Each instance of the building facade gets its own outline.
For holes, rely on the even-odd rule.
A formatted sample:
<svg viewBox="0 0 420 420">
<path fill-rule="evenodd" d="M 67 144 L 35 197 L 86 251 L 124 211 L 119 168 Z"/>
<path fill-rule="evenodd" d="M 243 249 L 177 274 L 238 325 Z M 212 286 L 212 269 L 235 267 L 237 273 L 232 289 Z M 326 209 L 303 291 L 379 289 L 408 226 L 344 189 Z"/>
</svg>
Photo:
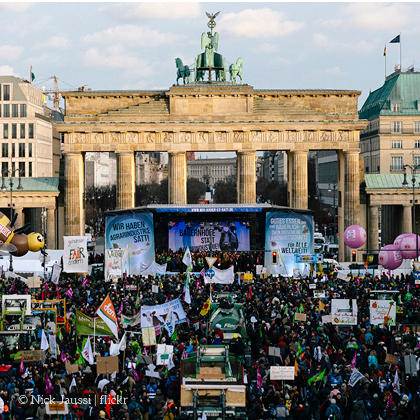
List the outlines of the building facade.
<svg viewBox="0 0 420 420">
<path fill-rule="evenodd" d="M 46 237 L 48 247 L 55 248 L 58 243 L 58 237 L 57 198 L 59 194 L 58 182 L 60 168 L 61 146 L 61 137 L 54 125 L 54 121 L 62 119 L 58 113 L 46 107 L 43 102 L 43 95 L 42 91 L 26 81 L 13 76 L 0 76 L 0 140 L 1 144 L 0 161 L 0 166 L 2 178 L 2 192 L 0 192 L 0 210 L 9 217 L 15 212 L 17 213 L 17 228 L 29 221 L 33 230 L 43 233 Z"/>
<path fill-rule="evenodd" d="M 165 165 L 165 160 L 164 153 L 154 152 L 150 152 L 148 153 L 137 153 L 135 157 L 136 179 L 136 185 L 150 184 L 153 183 L 160 184 L 161 181 L 167 178 L 167 171 Z"/>
<path fill-rule="evenodd" d="M 236 158 L 219 158 L 217 159 L 198 159 L 187 161 L 187 176 L 193 178 L 197 179 L 209 186 L 210 189 L 214 189 L 214 185 L 219 181 L 224 181 L 231 176 L 236 177 Z"/>
</svg>

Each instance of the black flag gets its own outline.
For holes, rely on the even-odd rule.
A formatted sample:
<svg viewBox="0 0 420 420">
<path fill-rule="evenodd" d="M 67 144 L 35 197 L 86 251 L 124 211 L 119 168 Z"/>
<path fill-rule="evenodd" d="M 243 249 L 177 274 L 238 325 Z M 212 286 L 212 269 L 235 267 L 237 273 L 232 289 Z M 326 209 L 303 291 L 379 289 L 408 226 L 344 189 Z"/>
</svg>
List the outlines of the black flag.
<svg viewBox="0 0 420 420">
<path fill-rule="evenodd" d="M 400 35 L 397 36 L 393 39 L 389 42 L 391 43 L 400 43 Z"/>
</svg>

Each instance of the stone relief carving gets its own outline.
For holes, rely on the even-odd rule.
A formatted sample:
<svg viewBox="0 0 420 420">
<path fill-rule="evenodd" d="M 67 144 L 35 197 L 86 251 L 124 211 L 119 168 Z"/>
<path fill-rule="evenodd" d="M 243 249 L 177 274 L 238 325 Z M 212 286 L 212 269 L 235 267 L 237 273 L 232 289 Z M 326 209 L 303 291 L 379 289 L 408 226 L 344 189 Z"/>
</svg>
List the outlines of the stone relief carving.
<svg viewBox="0 0 420 420">
<path fill-rule="evenodd" d="M 261 142 L 262 138 L 262 133 L 258 131 L 252 131 L 251 134 L 251 142 Z"/>
<path fill-rule="evenodd" d="M 110 133 L 110 142 L 113 143 L 119 143 L 120 141 L 120 134 L 118 133 Z"/>
<path fill-rule="evenodd" d="M 342 142 L 348 142 L 349 140 L 349 132 L 345 131 L 338 131 L 337 134 L 337 141 Z"/>
<path fill-rule="evenodd" d="M 244 133 L 239 131 L 235 131 L 233 135 L 233 141 L 236 142 L 244 142 Z"/>
<path fill-rule="evenodd" d="M 279 134 L 280 133 L 271 131 L 267 133 L 267 141 L 270 142 L 278 142 L 279 136 Z"/>
<path fill-rule="evenodd" d="M 227 133 L 223 132 L 217 132 L 215 135 L 215 142 L 220 143 L 226 143 L 227 139 Z"/>
<path fill-rule="evenodd" d="M 306 142 L 314 142 L 314 132 L 306 131 L 304 132 L 303 133 L 303 141 Z"/>
<path fill-rule="evenodd" d="M 103 143 L 103 137 L 104 139 L 103 133 L 95 133 L 92 137 L 92 142 L 95 143 Z"/>
<path fill-rule="evenodd" d="M 208 133 L 202 132 L 198 132 L 196 135 L 197 143 L 208 143 Z"/>
<path fill-rule="evenodd" d="M 325 131 L 320 133 L 320 141 L 323 142 L 327 142 L 331 141 L 331 132 L 325 132 Z"/>
<path fill-rule="evenodd" d="M 166 143 L 173 143 L 173 133 L 167 132 L 165 132 L 163 136 L 163 142 Z"/>
<path fill-rule="evenodd" d="M 191 133 L 190 133 L 182 132 L 184 133 L 180 133 L 180 142 L 183 143 L 190 143 L 191 141 Z"/>
<path fill-rule="evenodd" d="M 138 142 L 138 133 L 130 132 L 126 134 L 126 142 L 129 143 L 134 143 Z"/>
<path fill-rule="evenodd" d="M 74 137 L 75 141 L 75 143 L 84 143 L 85 141 L 85 134 L 83 133 L 76 133 Z"/>
<path fill-rule="evenodd" d="M 148 133 L 146 136 L 146 143 L 155 143 L 155 133 Z"/>
<path fill-rule="evenodd" d="M 297 133 L 293 131 L 288 131 L 286 135 L 287 140 L 285 141 L 290 142 L 294 142 L 296 141 Z"/>
</svg>

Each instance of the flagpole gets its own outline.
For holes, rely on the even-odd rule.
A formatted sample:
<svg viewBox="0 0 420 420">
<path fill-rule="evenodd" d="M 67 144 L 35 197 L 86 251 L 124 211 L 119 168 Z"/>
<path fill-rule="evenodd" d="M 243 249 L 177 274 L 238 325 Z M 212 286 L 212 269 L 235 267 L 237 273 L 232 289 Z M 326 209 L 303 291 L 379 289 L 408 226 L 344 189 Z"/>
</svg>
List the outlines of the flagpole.
<svg viewBox="0 0 420 420">
<path fill-rule="evenodd" d="M 385 65 L 384 71 L 385 75 L 385 81 L 386 79 L 386 44 L 384 50 Z"/>
</svg>

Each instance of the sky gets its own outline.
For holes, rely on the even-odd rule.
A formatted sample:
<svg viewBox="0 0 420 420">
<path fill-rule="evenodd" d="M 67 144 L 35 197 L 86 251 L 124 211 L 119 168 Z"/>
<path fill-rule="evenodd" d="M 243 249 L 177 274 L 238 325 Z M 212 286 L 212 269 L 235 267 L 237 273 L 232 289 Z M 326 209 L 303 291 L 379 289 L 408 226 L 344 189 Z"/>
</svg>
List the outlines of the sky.
<svg viewBox="0 0 420 420">
<path fill-rule="evenodd" d="M 386 74 L 393 73 L 394 65 L 400 62 L 400 45 L 402 49 L 402 69 L 418 62 L 420 70 L 420 52 L 418 48 L 420 3 L 314 2 L 172 2 L 168 3 L 59 2 L 9 3 L 0 1 L 0 75 L 11 75 L 28 79 L 31 65 L 35 75 L 34 86 L 53 89 L 52 75 L 57 77 L 59 90 L 72 90 L 82 86 L 94 90 L 168 90 L 176 81 L 175 59 L 179 57 L 184 63 L 193 67 L 194 59 L 201 51 L 201 34 L 208 31 L 206 12 L 215 13 L 220 11 L 215 30 L 219 35 L 219 53 L 225 57 L 227 64 L 234 63 L 240 56 L 244 61 L 243 82 L 257 89 L 344 89 L 362 91 L 358 104 L 359 110 L 370 92 L 382 86 L 385 76 L 384 49 L 386 45 Z M 401 33 L 401 44 L 388 42 Z"/>
</svg>

